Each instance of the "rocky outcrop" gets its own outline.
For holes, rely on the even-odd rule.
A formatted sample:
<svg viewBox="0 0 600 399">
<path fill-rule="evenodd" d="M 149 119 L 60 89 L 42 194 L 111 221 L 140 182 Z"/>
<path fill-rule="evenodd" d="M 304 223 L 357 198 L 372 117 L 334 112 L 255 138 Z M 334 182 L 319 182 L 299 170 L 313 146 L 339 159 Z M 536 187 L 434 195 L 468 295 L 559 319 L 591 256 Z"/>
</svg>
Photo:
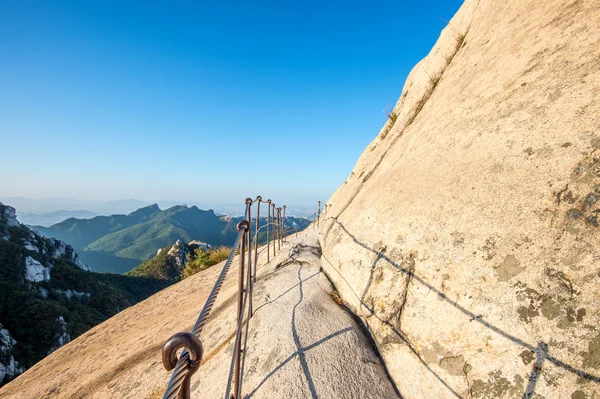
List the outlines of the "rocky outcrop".
<svg viewBox="0 0 600 399">
<path fill-rule="evenodd" d="M 212 247 L 204 242 L 198 241 L 190 241 L 187 245 L 181 240 L 177 240 L 172 246 L 168 246 L 157 251 L 157 255 L 153 258 L 140 264 L 140 265 L 126 273 L 127 275 L 145 277 L 149 277 L 174 281 L 178 281 L 184 277 L 186 268 L 190 261 L 195 261 L 198 255 L 204 252 L 206 254 Z"/>
<path fill-rule="evenodd" d="M 181 242 L 181 240 L 177 240 L 177 241 L 169 250 L 167 256 L 172 258 L 178 271 L 182 274 L 189 254 L 189 250 L 188 246 Z"/>
<path fill-rule="evenodd" d="M 3 208 L 1 213 L 0 214 L 0 215 L 2 222 L 6 223 L 8 227 L 17 226 L 19 223 L 16 217 L 16 212 L 15 208 L 8 206 L 4 206 L 0 201 L 0 206 Z"/>
<path fill-rule="evenodd" d="M 16 217 L 16 212 L 15 208 L 0 203 L 0 235 L 7 241 L 11 239 L 10 229 L 14 227 L 20 244 L 24 250 L 31 255 L 25 258 L 26 275 L 26 279 L 32 282 L 48 281 L 50 278 L 50 271 L 53 266 L 53 262 L 60 259 L 63 259 L 71 262 L 80 268 L 87 271 L 92 271 L 85 263 L 81 262 L 79 256 L 72 246 L 63 241 L 53 238 L 45 238 L 35 230 L 19 223 Z"/>
<path fill-rule="evenodd" d="M 63 241 L 53 238 L 48 239 L 50 246 L 50 250 L 53 251 L 51 256 L 55 259 L 63 258 L 68 260 L 72 262 L 80 268 L 87 271 L 91 271 L 91 268 L 82 262 L 80 260 L 79 256 L 75 250 L 70 245 Z"/>
<path fill-rule="evenodd" d="M 411 71 L 391 118 L 360 158 L 346 182 L 331 196 L 326 216 L 320 221 L 324 268 L 348 306 L 366 322 L 404 398 L 591 398 L 600 396 L 600 256 L 598 252 L 600 200 L 600 59 L 598 54 L 600 11 L 596 0 L 510 0 L 502 2 L 467 0 L 446 28 L 428 56 Z"/>
<path fill-rule="evenodd" d="M 8 330 L 3 328 L 3 324 L 0 324 L 0 383 L 13 378 L 17 375 L 22 373 L 24 370 L 14 358 L 12 351 L 17 342 L 12 337 Z"/>
<path fill-rule="evenodd" d="M 204 242 L 194 240 L 188 243 L 188 247 L 191 253 L 197 249 L 200 249 L 205 252 L 208 252 L 212 247 L 212 246 Z"/>
<path fill-rule="evenodd" d="M 47 281 L 50 279 L 50 267 L 43 265 L 38 261 L 29 256 L 25 260 L 26 273 L 25 277 L 28 281 L 32 282 L 36 282 Z"/>
</svg>

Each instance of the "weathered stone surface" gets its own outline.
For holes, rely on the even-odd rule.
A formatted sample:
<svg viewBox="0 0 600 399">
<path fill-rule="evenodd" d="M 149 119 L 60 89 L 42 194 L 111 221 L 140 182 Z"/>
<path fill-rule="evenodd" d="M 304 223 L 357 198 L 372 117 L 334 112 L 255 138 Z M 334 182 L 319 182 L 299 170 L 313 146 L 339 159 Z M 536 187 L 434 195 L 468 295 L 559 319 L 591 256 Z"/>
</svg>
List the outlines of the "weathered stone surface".
<svg viewBox="0 0 600 399">
<path fill-rule="evenodd" d="M 600 9 L 596 0 L 508 0 L 504 2 L 467 0 L 442 34 L 431 53 L 411 72 L 395 110 L 398 117 L 393 127 L 388 123 L 359 159 L 347 181 L 333 194 L 321 223 L 324 271 L 330 276 L 347 305 L 368 324 L 403 398 L 560 398 L 600 396 L 600 259 L 599 244 L 600 154 Z"/>
</svg>

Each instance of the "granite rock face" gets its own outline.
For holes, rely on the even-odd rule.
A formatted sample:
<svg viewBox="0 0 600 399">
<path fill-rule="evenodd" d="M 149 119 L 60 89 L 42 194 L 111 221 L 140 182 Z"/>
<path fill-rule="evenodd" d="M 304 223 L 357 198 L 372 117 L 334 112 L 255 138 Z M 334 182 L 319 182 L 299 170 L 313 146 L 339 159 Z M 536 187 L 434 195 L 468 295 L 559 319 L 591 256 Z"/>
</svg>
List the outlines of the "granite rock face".
<svg viewBox="0 0 600 399">
<path fill-rule="evenodd" d="M 19 223 L 16 217 L 16 212 L 15 208 L 9 206 L 5 206 L 3 212 L 2 217 L 8 226 L 15 226 L 19 224 Z M 2 205 L 1 202 L 0 205 Z"/>
<path fill-rule="evenodd" d="M 72 246 L 63 241 L 53 238 L 48 239 L 50 243 L 50 247 L 53 252 L 52 257 L 56 259 L 64 258 L 72 262 L 77 266 L 82 269 L 87 271 L 91 271 L 91 268 L 82 262 L 81 261 L 77 252 L 73 248 Z"/>
<path fill-rule="evenodd" d="M 28 281 L 32 282 L 36 282 L 47 281 L 50 279 L 50 267 L 43 265 L 38 261 L 29 256 L 25 260 L 26 273 L 25 277 Z"/>
<path fill-rule="evenodd" d="M 9 331 L 0 324 L 0 382 L 11 379 L 15 376 L 24 372 L 24 370 L 14 358 L 12 351 L 17 342 L 12 337 Z"/>
<path fill-rule="evenodd" d="M 184 269 L 187 262 L 187 258 L 189 254 L 189 250 L 188 246 L 184 244 L 181 240 L 177 240 L 177 241 L 169 250 L 167 255 L 173 258 L 177 269 L 179 274 L 182 274 Z"/>
<path fill-rule="evenodd" d="M 600 398 L 600 203 L 600 9 L 596 0 L 510 0 L 499 3 L 489 0 L 467 0 L 442 34 L 430 54 L 411 71 L 389 121 L 359 159 L 347 181 L 332 195 L 320 224 L 324 268 L 348 306 L 368 325 L 403 398 Z"/>
</svg>

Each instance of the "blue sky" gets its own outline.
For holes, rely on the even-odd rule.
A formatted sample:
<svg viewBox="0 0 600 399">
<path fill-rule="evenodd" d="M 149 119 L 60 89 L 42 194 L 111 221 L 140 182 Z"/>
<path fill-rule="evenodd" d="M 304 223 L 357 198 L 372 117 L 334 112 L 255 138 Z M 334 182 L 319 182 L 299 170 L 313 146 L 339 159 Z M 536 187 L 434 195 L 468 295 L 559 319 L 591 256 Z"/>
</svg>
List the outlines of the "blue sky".
<svg viewBox="0 0 600 399">
<path fill-rule="evenodd" d="M 443 28 L 463 2 L 451 0 L 417 2 L 391 1 L 294 1 L 213 2 L 195 1 L 0 1 L 0 149 L 3 174 L 0 196 L 50 197 L 57 196 L 100 200 L 134 198 L 150 201 L 171 200 L 233 203 L 258 194 L 279 199 L 280 203 L 310 204 L 327 198 L 344 182 L 359 156 L 386 120 L 382 111 L 396 102 L 409 70 L 428 53 Z"/>
</svg>

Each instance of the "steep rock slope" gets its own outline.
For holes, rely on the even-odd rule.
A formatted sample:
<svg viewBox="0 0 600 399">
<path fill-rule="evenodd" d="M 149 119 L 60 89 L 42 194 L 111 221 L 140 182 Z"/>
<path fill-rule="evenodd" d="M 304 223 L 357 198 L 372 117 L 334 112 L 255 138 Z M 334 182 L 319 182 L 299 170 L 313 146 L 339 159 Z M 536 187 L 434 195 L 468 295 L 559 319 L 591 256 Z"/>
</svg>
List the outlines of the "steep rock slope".
<svg viewBox="0 0 600 399">
<path fill-rule="evenodd" d="M 321 223 L 324 270 L 334 282 L 345 302 L 367 323 L 404 398 L 591 398 L 600 396 L 600 254 L 597 249 L 600 237 L 600 49 L 600 8 L 596 0 L 508 0 L 504 2 L 467 0 L 447 27 L 429 55 L 412 70 L 389 122 L 364 152 L 349 177 L 328 202 L 327 213 Z"/>
</svg>

